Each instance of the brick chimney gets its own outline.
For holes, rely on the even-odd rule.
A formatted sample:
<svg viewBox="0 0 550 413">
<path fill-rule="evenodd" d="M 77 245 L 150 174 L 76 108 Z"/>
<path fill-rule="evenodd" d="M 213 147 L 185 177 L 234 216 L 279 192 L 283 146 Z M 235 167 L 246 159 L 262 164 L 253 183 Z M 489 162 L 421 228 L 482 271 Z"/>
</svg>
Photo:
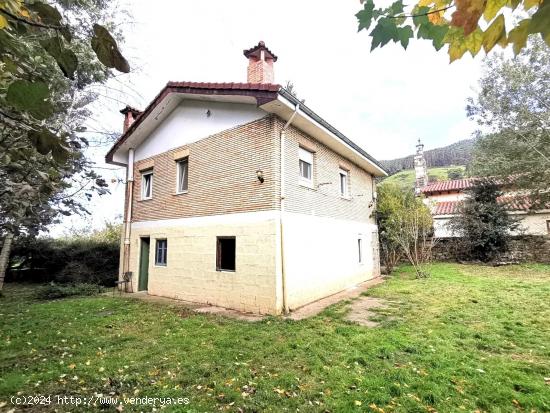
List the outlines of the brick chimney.
<svg viewBox="0 0 550 413">
<path fill-rule="evenodd" d="M 247 83 L 263 83 L 265 84 L 274 83 L 274 76 L 273 63 L 277 61 L 277 56 L 272 53 L 265 45 L 264 41 L 260 41 L 257 45 L 248 50 L 244 50 L 244 56 L 248 58 L 249 62 L 247 72 Z"/>
<path fill-rule="evenodd" d="M 129 128 L 138 116 L 138 115 L 142 113 L 142 112 L 128 105 L 126 107 L 119 111 L 124 115 L 123 132 L 124 134 Z"/>
</svg>

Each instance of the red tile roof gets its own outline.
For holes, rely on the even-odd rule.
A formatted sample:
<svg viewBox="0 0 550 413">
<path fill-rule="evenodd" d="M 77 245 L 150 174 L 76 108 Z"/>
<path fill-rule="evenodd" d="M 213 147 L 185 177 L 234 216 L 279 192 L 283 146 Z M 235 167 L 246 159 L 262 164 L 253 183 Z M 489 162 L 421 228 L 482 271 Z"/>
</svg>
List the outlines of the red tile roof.
<svg viewBox="0 0 550 413">
<path fill-rule="evenodd" d="M 281 86 L 277 84 L 253 83 L 224 83 L 202 82 L 179 82 L 169 81 L 167 85 L 169 87 L 180 87 L 196 89 L 210 89 L 233 90 L 241 90 L 264 91 L 271 91 L 275 92 L 280 90 Z"/>
<path fill-rule="evenodd" d="M 421 192 L 426 194 L 438 192 L 450 191 L 454 191 L 458 192 L 473 186 L 474 182 L 474 178 L 468 178 L 464 179 L 449 180 L 437 182 L 430 184 L 421 189 Z"/>
<path fill-rule="evenodd" d="M 532 205 L 532 204 L 528 196 L 517 196 L 505 195 L 497 198 L 497 202 L 505 207 L 508 211 L 527 211 Z M 462 201 L 443 201 L 437 203 L 432 209 L 432 215 L 451 215 L 458 212 L 458 207 Z M 546 208 L 550 208 L 550 205 L 546 205 Z"/>
</svg>

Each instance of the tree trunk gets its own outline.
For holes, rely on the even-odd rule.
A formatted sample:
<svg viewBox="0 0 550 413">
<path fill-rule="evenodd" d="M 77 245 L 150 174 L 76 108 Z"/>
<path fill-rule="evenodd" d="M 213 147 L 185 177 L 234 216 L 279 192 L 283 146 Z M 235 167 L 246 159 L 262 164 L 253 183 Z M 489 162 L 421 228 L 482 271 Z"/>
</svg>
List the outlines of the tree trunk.
<svg viewBox="0 0 550 413">
<path fill-rule="evenodd" d="M 5 236 L 4 240 L 0 254 L 0 292 L 2 291 L 5 277 L 5 275 L 9 260 L 13 238 L 13 233 L 7 232 Z"/>
</svg>

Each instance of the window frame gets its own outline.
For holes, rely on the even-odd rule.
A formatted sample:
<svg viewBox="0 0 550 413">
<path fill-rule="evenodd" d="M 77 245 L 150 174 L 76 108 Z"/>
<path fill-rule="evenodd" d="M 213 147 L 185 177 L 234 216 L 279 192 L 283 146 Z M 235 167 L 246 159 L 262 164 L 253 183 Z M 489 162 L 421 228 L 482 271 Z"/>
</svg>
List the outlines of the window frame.
<svg viewBox="0 0 550 413">
<path fill-rule="evenodd" d="M 363 244 L 363 240 L 361 236 L 360 235 L 357 239 L 358 264 L 363 266 L 364 262 L 363 251 L 364 251 Z"/>
<path fill-rule="evenodd" d="M 155 248 L 155 266 L 158 267 L 167 267 L 167 255 L 168 249 L 167 238 L 158 238 L 160 239 L 156 239 Z M 161 243 L 164 242 L 164 248 L 160 249 L 164 251 L 163 256 L 164 254 L 164 262 L 160 262 L 159 259 L 159 251 L 160 243 Z"/>
<path fill-rule="evenodd" d="M 188 157 L 184 157 L 186 158 L 181 158 L 176 160 L 176 194 L 183 194 L 188 193 L 189 177 L 189 161 Z M 187 185 L 185 189 L 181 190 L 180 171 L 181 167 L 184 162 L 186 166 L 186 175 L 187 179 L 184 178 L 184 182 L 186 181 Z"/>
<path fill-rule="evenodd" d="M 298 152 L 298 160 L 299 158 L 298 167 L 299 165 L 298 171 L 299 181 L 300 185 L 310 188 L 314 188 L 314 152 L 304 148 L 300 146 Z M 301 164 L 302 162 L 310 166 L 310 179 L 307 178 L 302 175 L 302 169 Z"/>
<path fill-rule="evenodd" d="M 236 272 L 236 236 L 216 236 L 216 271 L 221 272 Z M 235 244 L 234 255 L 234 269 L 228 269 L 222 268 L 222 244 L 221 246 L 223 240 L 230 240 L 230 239 L 234 240 Z"/>
<path fill-rule="evenodd" d="M 141 171 L 141 200 L 145 200 L 152 199 L 153 195 L 153 182 L 154 178 L 153 169 L 150 169 L 145 171 Z M 146 177 L 150 177 L 150 196 L 146 196 Z"/>
<path fill-rule="evenodd" d="M 339 170 L 339 189 L 340 197 L 348 199 L 350 198 L 349 192 L 350 194 L 349 187 L 350 183 L 349 182 L 349 171 L 345 169 L 340 167 Z M 344 188 L 342 188 L 342 177 L 344 177 Z"/>
</svg>

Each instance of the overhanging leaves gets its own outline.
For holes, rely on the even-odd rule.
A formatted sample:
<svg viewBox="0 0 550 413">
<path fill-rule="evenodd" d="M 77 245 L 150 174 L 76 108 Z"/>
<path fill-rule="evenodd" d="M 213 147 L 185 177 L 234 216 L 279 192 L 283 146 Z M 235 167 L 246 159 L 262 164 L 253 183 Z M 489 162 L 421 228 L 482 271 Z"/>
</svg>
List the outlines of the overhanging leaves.
<svg viewBox="0 0 550 413">
<path fill-rule="evenodd" d="M 527 40 L 529 34 L 528 30 L 531 20 L 529 19 L 525 19 L 520 21 L 516 28 L 510 31 L 508 38 L 508 43 L 513 43 L 513 50 L 516 55 L 526 46 Z"/>
<path fill-rule="evenodd" d="M 365 0 L 363 9 L 356 14 L 360 30 L 373 28 L 369 34 L 372 38 L 371 51 L 376 48 L 385 46 L 389 41 L 400 42 L 406 49 L 413 32 L 417 38 L 431 40 L 436 51 L 441 49 L 445 43 L 449 44 L 449 53 L 452 62 L 463 56 L 467 50 L 475 57 L 482 46 L 487 53 L 497 44 L 504 48 L 509 44 L 513 44 L 516 55 L 525 46 L 528 34 L 539 33 L 550 47 L 550 0 L 418 0 L 407 12 L 401 0 L 393 2 L 391 6 L 384 9 L 376 8 L 374 0 Z M 524 13 L 524 9 L 532 11 L 532 17 L 520 21 L 511 17 L 508 22 L 515 21 L 507 35 L 504 14 L 500 12 L 506 7 L 514 11 L 520 3 L 523 7 L 518 14 Z M 479 22 L 482 15 L 488 25 L 484 33 Z M 449 10 L 453 7 L 457 9 L 451 14 Z M 453 29 L 461 29 L 460 34 Z M 413 25 L 407 25 L 412 20 Z"/>
<path fill-rule="evenodd" d="M 71 79 L 74 79 L 74 74 L 77 68 L 78 60 L 74 52 L 73 53 L 70 49 L 66 49 L 63 45 L 63 40 L 57 36 L 52 38 L 44 40 L 40 42 L 46 51 L 55 59 L 65 76 Z"/>
<path fill-rule="evenodd" d="M 47 85 L 42 82 L 31 82 L 24 80 L 16 80 L 9 85 L 6 97 L 6 101 L 17 110 L 28 113 L 39 120 L 45 119 L 52 115 L 53 111 L 53 107 L 48 100 L 50 94 Z"/>
<path fill-rule="evenodd" d="M 502 40 L 506 35 L 504 16 L 501 14 L 494 20 L 492 24 L 488 27 L 483 36 L 483 47 L 486 53 L 487 53 L 494 47 L 496 43 Z"/>
<path fill-rule="evenodd" d="M 58 10 L 54 7 L 53 7 L 48 4 L 40 2 L 34 2 L 36 3 L 26 5 L 27 7 L 38 15 L 40 19 L 44 24 L 56 26 L 60 24 L 62 17 Z"/>
<path fill-rule="evenodd" d="M 532 15 L 531 22 L 529 26 L 529 33 L 540 33 L 545 42 L 550 46 L 550 0 L 544 0 L 537 11 Z"/>
<path fill-rule="evenodd" d="M 106 28 L 98 24 L 94 24 L 93 28 L 94 32 L 94 35 L 91 41 L 91 45 L 99 60 L 107 67 L 115 68 L 121 72 L 128 73 L 130 69 L 128 62 L 122 55 L 119 50 L 116 41 L 110 34 Z"/>
<path fill-rule="evenodd" d="M 29 132 L 29 137 L 31 141 L 39 153 L 45 156 L 56 148 L 60 146 L 59 138 L 48 130 L 43 128 L 39 131 L 33 131 Z"/>
<path fill-rule="evenodd" d="M 478 25 L 478 22 L 485 8 L 485 0 L 455 0 L 456 10 L 453 14 L 452 17 L 451 25 L 458 27 L 462 27 L 464 30 L 464 35 L 467 36 L 475 30 Z"/>
</svg>

